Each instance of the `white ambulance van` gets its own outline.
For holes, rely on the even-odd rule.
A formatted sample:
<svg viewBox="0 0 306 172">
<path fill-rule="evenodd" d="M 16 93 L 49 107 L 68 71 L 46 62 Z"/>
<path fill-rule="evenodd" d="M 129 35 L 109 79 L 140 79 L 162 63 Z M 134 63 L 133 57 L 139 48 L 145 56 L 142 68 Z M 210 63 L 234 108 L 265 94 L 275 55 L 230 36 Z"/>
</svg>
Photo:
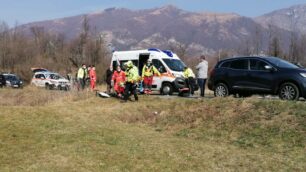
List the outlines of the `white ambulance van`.
<svg viewBox="0 0 306 172">
<path fill-rule="evenodd" d="M 111 64 L 114 70 L 118 64 L 123 68 L 124 63 L 130 60 L 134 63 L 134 65 L 138 67 L 140 77 L 142 73 L 142 68 L 148 59 L 152 60 L 152 64 L 158 69 L 162 76 L 154 76 L 153 79 L 152 91 L 158 91 L 164 95 L 170 95 L 174 92 L 178 91 L 174 83 L 175 79 L 183 76 L 183 70 L 185 65 L 176 54 L 168 50 L 150 49 L 145 50 L 123 51 L 117 51 L 113 53 Z"/>
</svg>

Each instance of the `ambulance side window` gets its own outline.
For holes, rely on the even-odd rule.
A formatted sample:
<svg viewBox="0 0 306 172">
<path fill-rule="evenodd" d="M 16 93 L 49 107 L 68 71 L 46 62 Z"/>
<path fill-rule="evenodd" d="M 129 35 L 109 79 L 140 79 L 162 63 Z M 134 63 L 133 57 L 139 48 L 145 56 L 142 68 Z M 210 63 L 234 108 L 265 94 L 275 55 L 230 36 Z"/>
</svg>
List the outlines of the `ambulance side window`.
<svg viewBox="0 0 306 172">
<path fill-rule="evenodd" d="M 126 70 L 124 66 L 124 64 L 128 61 L 126 60 L 122 60 L 121 59 L 120 64 L 121 69 L 125 71 Z"/>
<path fill-rule="evenodd" d="M 118 67 L 117 61 L 113 61 L 113 66 L 112 64 L 113 70 L 116 70 L 117 65 Z M 120 67 L 121 67 L 121 66 L 120 65 Z"/>
<path fill-rule="evenodd" d="M 154 66 L 158 69 L 160 73 L 166 73 L 167 72 L 165 67 L 164 66 L 161 62 L 161 61 L 157 59 L 153 59 L 152 62 Z"/>
<path fill-rule="evenodd" d="M 138 62 L 139 64 L 138 60 L 132 60 L 132 61 L 134 65 L 134 66 L 138 67 Z"/>
</svg>

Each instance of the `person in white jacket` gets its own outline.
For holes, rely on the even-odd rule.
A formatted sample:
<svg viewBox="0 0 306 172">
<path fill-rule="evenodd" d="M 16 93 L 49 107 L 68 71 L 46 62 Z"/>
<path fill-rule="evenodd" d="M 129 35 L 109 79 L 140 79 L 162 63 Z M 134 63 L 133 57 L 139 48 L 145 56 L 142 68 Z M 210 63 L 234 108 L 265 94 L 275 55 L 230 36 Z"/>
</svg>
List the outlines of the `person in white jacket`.
<svg viewBox="0 0 306 172">
<path fill-rule="evenodd" d="M 206 58 L 203 54 L 200 58 L 201 62 L 196 66 L 197 74 L 198 84 L 200 88 L 201 93 L 201 97 L 204 97 L 205 95 L 205 86 L 207 78 L 208 66 L 208 61 L 207 63 Z"/>
</svg>

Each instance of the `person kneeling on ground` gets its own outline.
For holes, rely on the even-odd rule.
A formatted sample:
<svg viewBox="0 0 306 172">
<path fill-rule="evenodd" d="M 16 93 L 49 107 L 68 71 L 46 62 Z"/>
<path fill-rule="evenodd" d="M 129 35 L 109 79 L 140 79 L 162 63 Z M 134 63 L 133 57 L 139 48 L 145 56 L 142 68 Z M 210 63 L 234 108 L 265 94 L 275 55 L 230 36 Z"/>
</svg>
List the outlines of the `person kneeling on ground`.
<svg viewBox="0 0 306 172">
<path fill-rule="evenodd" d="M 139 79 L 138 68 L 135 66 L 134 66 L 132 61 L 129 61 L 125 63 L 126 69 L 126 84 L 124 94 L 124 102 L 128 102 L 127 101 L 130 96 L 130 94 L 133 94 L 136 101 L 138 101 L 137 88 L 137 84 Z"/>
<path fill-rule="evenodd" d="M 192 70 L 193 69 L 191 69 L 186 66 L 187 67 L 184 67 L 183 75 L 185 79 L 186 84 L 189 89 L 189 93 L 192 97 L 194 93 L 195 83 L 195 75 Z"/>
<path fill-rule="evenodd" d="M 149 58 L 147 61 L 147 64 L 145 64 L 142 70 L 142 77 L 144 80 L 143 79 L 144 87 L 144 93 L 147 94 L 151 94 L 152 92 L 152 88 L 153 78 L 154 74 L 158 74 L 156 75 L 160 76 L 160 72 L 156 69 L 154 65 L 152 65 L 152 62 Z"/>
<path fill-rule="evenodd" d="M 112 79 L 113 84 L 114 82 L 114 90 L 119 98 L 123 98 L 122 95 L 124 92 L 124 83 L 126 79 L 126 76 L 124 71 L 122 71 L 120 66 L 117 66 L 116 70 L 113 74 Z"/>
</svg>

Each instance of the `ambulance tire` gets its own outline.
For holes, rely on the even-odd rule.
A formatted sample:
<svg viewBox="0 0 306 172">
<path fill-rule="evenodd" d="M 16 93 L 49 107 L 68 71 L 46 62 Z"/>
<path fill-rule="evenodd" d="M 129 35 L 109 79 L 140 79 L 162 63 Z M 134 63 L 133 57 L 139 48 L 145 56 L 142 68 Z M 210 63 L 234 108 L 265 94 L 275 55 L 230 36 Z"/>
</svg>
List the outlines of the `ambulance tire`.
<svg viewBox="0 0 306 172">
<path fill-rule="evenodd" d="M 176 81 L 175 79 L 174 83 L 177 89 L 187 88 L 185 87 L 187 87 L 185 81 L 185 79 L 183 78 L 176 78 Z"/>
<path fill-rule="evenodd" d="M 164 95 L 172 95 L 173 93 L 173 87 L 171 83 L 163 83 L 161 90 L 161 94 Z"/>
</svg>

